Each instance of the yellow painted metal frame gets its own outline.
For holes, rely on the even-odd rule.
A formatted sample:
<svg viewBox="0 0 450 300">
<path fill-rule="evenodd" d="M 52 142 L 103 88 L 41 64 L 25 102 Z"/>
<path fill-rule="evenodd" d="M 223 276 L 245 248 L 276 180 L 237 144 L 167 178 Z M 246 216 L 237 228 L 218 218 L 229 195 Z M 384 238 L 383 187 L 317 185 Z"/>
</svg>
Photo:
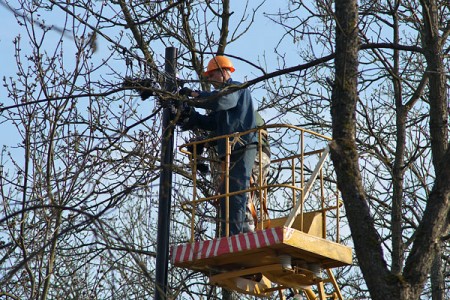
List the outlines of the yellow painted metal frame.
<svg viewBox="0 0 450 300">
<path fill-rule="evenodd" d="M 188 156 L 192 162 L 193 200 L 182 203 L 184 208 L 191 207 L 191 243 L 194 243 L 195 213 L 196 204 L 225 197 L 226 201 L 226 236 L 229 236 L 229 197 L 238 193 L 255 191 L 259 193 L 261 199 L 266 196 L 269 188 L 283 188 L 292 190 L 293 209 L 287 217 L 271 220 L 271 227 L 283 227 L 287 230 L 291 230 L 293 238 L 273 248 L 265 248 L 222 257 L 212 258 L 181 264 L 179 266 L 209 274 L 211 284 L 217 284 L 244 293 L 260 296 L 265 296 L 269 293 L 289 287 L 303 290 L 308 299 L 343 299 L 338 286 L 330 268 L 348 265 L 352 263 L 352 253 L 351 248 L 339 244 L 339 231 L 338 229 L 333 241 L 326 239 L 326 212 L 330 210 L 336 210 L 337 220 L 337 228 L 339 229 L 339 208 L 343 202 L 338 201 L 338 193 L 336 192 L 336 206 L 326 207 L 324 201 L 324 183 L 322 167 L 329 153 L 328 147 L 319 150 L 305 151 L 304 145 L 305 133 L 329 143 L 330 138 L 320 134 L 296 126 L 284 124 L 277 124 L 264 126 L 253 130 L 224 136 L 220 136 L 200 141 L 196 141 L 180 146 L 180 151 Z M 279 129 L 299 131 L 301 149 L 299 154 L 273 160 L 272 163 L 280 163 L 291 160 L 291 169 L 292 183 L 268 184 L 263 185 L 262 170 L 263 165 L 259 164 L 260 172 L 259 184 L 244 191 L 229 193 L 229 178 L 230 156 L 234 144 L 240 137 L 253 131 L 258 131 L 259 145 L 258 149 L 259 161 L 262 161 L 262 130 Z M 225 172 L 225 194 L 199 198 L 197 194 L 197 181 L 196 172 L 197 148 L 200 143 L 213 143 L 220 139 L 225 139 L 226 145 Z M 319 263 L 326 273 L 326 278 L 319 278 L 306 267 L 295 266 L 291 269 L 284 268 L 279 261 L 278 254 L 288 254 L 295 260 L 302 260 L 306 263 Z M 304 203 L 311 191 L 312 186 L 318 177 L 320 182 L 321 206 L 319 210 L 312 212 L 304 212 Z M 305 184 L 304 171 L 304 158 L 311 155 L 319 155 L 319 161 L 309 179 Z M 326 295 L 324 289 L 324 283 L 331 283 L 334 289 L 334 295 Z M 250 275 L 261 272 L 262 278 L 258 282 L 246 279 L 245 275 Z M 300 187 L 296 186 L 296 170 L 300 170 Z M 259 229 L 265 228 L 261 210 Z M 317 296 L 311 288 L 312 285 L 317 285 Z M 222 270 L 216 274 L 211 275 L 211 270 Z M 270 283 L 276 283 L 279 287 L 269 287 Z M 193 152 L 186 151 L 188 146 L 193 147 Z M 296 160 L 300 160 L 300 167 L 296 167 Z M 296 199 L 299 192 L 301 199 Z"/>
<path fill-rule="evenodd" d="M 267 198 L 267 190 L 270 188 L 284 188 L 292 190 L 293 205 L 299 206 L 295 213 L 302 218 L 304 201 L 309 194 L 309 190 L 314 180 L 309 180 L 306 191 L 304 187 L 304 168 L 303 163 L 306 156 L 316 155 L 324 152 L 328 153 L 327 147 L 323 149 L 311 151 L 304 151 L 304 135 L 308 134 L 315 138 L 330 142 L 331 138 L 312 131 L 297 126 L 285 124 L 275 124 L 262 126 L 252 130 L 225 135 L 187 143 L 179 147 L 180 152 L 188 156 L 191 162 L 193 187 L 193 199 L 180 204 L 186 209 L 190 205 L 191 215 L 191 243 L 194 239 L 195 217 L 195 209 L 198 204 L 202 202 L 218 200 L 220 198 L 225 197 L 226 201 L 226 215 L 228 217 L 229 205 L 229 197 L 240 193 L 251 192 L 257 192 Z M 291 160 L 292 184 L 278 184 L 262 185 L 262 164 L 259 165 L 260 171 L 260 184 L 256 187 L 252 187 L 242 191 L 229 193 L 229 176 L 230 156 L 234 142 L 242 136 L 255 131 L 258 133 L 259 145 L 258 153 L 261 163 L 262 153 L 262 130 L 281 129 L 281 128 L 293 130 L 299 132 L 301 148 L 300 154 L 273 160 L 270 164 L 282 163 L 280 162 Z M 225 167 L 225 189 L 226 193 L 223 195 L 216 195 L 208 197 L 197 198 L 197 189 L 196 162 L 198 159 L 197 148 L 199 144 L 213 144 L 222 139 L 225 139 L 226 146 Z M 296 186 L 295 181 L 296 159 L 300 159 L 300 173 L 301 187 Z M 229 221 L 227 217 L 226 223 L 226 234 L 228 237 L 229 229 Z M 297 201 L 297 192 L 300 192 L 302 201 Z M 191 153 L 187 149 L 190 145 L 195 150 Z M 323 177 L 320 169 L 320 178 L 323 183 Z M 259 217 L 263 222 L 262 210 Z M 318 174 L 313 174 L 315 179 Z M 293 216 L 288 221 L 292 222 Z M 338 236 L 335 240 L 338 241 Z"/>
</svg>

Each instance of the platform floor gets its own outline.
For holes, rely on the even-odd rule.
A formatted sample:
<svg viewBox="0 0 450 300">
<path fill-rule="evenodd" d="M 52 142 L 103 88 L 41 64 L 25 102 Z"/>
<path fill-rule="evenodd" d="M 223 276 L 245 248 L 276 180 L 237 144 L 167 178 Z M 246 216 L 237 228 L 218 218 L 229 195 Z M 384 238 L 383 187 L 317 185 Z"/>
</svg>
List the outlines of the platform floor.
<svg viewBox="0 0 450 300">
<path fill-rule="evenodd" d="M 326 269 L 350 265 L 352 261 L 352 248 L 319 237 L 313 236 L 292 228 L 282 227 L 278 227 L 216 239 L 178 245 L 171 248 L 171 261 L 176 266 L 202 272 L 206 274 L 220 272 L 280 264 L 280 255 L 290 255 L 292 265 L 318 264 L 321 268 Z"/>
</svg>

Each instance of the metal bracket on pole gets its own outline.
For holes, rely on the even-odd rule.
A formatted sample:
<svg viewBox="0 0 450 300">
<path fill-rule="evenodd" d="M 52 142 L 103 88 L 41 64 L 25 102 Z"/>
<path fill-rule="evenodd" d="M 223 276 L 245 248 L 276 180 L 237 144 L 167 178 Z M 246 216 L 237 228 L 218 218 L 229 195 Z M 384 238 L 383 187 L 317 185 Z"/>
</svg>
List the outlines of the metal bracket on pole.
<svg viewBox="0 0 450 300">
<path fill-rule="evenodd" d="M 312 188 L 312 186 L 324 164 L 326 158 L 328 157 L 330 149 L 328 145 L 324 150 L 322 155 L 319 160 L 309 180 L 305 186 L 305 187 L 302 199 L 298 201 L 288 217 L 284 225 L 286 227 L 290 228 L 299 212 L 301 206 L 304 202 L 304 201 L 308 196 Z"/>
</svg>

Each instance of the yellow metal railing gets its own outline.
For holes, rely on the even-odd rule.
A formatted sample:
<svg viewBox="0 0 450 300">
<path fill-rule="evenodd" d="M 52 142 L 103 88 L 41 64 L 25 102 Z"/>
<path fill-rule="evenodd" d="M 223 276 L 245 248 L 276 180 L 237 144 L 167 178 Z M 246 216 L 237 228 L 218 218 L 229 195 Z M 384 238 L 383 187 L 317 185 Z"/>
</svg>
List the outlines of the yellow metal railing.
<svg viewBox="0 0 450 300">
<path fill-rule="evenodd" d="M 191 199 L 182 203 L 182 208 L 191 210 L 191 242 L 193 242 L 196 216 L 196 206 L 206 201 L 214 201 L 224 197 L 225 201 L 226 227 L 226 237 L 229 232 L 229 202 L 230 196 L 241 193 L 248 193 L 253 192 L 258 193 L 260 201 L 259 222 L 259 229 L 264 228 L 264 219 L 261 202 L 281 190 L 288 190 L 292 201 L 289 205 L 290 211 L 285 226 L 290 227 L 296 217 L 300 218 L 300 223 L 303 224 L 303 216 L 305 212 L 305 202 L 312 189 L 313 185 L 317 185 L 314 191 L 319 193 L 319 203 L 316 203 L 314 211 L 322 213 L 322 237 L 326 239 L 326 212 L 336 209 L 336 232 L 334 240 L 339 242 L 339 209 L 342 204 L 338 199 L 337 189 L 330 191 L 325 186 L 325 180 L 322 167 L 328 151 L 329 137 L 320 134 L 297 126 L 284 124 L 275 124 L 256 128 L 252 130 L 194 141 L 179 146 L 180 152 L 184 154 L 189 158 L 192 172 L 191 177 L 193 190 Z M 257 132 L 259 141 L 257 154 L 259 158 L 259 173 L 258 184 L 242 191 L 230 192 L 229 179 L 230 157 L 233 147 L 242 136 L 252 132 Z M 225 157 L 219 159 L 225 164 L 224 173 L 225 194 L 215 193 L 217 195 L 201 197 L 198 189 L 197 166 L 199 159 L 198 151 L 201 144 L 210 145 L 217 143 L 220 139 L 225 139 L 226 151 Z M 278 172 L 278 177 L 289 176 L 280 182 L 264 183 L 262 160 L 262 150 L 263 132 L 267 132 L 271 141 L 271 148 L 272 156 L 270 166 L 272 170 Z M 318 162 L 315 169 L 310 174 L 305 165 L 309 157 L 313 160 L 308 163 Z M 327 194 L 335 195 L 336 199 L 333 205 L 326 204 Z M 307 170 L 310 178 L 306 181 L 305 174 Z M 204 156 L 201 161 L 209 161 Z M 317 148 L 311 147 L 317 144 Z M 209 163 L 213 163 L 212 158 Z"/>
</svg>

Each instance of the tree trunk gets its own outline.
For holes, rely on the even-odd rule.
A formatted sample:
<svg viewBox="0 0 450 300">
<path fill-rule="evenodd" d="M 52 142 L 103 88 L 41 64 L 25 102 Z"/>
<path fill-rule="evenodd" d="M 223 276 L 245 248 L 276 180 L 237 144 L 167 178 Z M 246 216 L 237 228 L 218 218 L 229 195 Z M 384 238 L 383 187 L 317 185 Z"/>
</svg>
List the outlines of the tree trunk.
<svg viewBox="0 0 450 300">
<path fill-rule="evenodd" d="M 431 280 L 432 296 L 432 300 L 444 300 L 444 286 L 445 288 L 442 266 L 442 257 L 441 259 L 442 251 L 442 244 L 438 244 L 438 248 L 436 252 L 432 267 L 430 276 Z"/>
<path fill-rule="evenodd" d="M 450 153 L 448 149 L 448 116 L 445 83 L 445 73 L 443 65 L 442 44 L 439 34 L 439 18 L 438 5 L 435 0 L 426 0 L 421 1 L 424 19 L 422 37 L 425 57 L 427 62 L 427 70 L 429 74 L 430 135 L 433 160 L 436 176 L 436 181 L 430 194 L 422 220 L 416 232 L 416 238 L 404 268 L 404 277 L 415 289 L 415 293 L 418 298 L 429 273 L 436 255 L 439 251 L 442 235 L 446 233 L 449 227 L 447 216 L 450 206 L 449 202 L 450 188 Z"/>
<path fill-rule="evenodd" d="M 370 213 L 359 169 L 358 155 L 355 141 L 356 133 L 356 120 L 355 113 L 358 96 L 357 91 L 358 57 L 359 42 L 358 37 L 358 13 L 356 0 L 336 0 L 336 32 L 335 83 L 333 88 L 331 109 L 333 130 L 333 141 L 331 145 L 331 157 L 336 171 L 338 186 L 342 193 L 347 216 L 354 243 L 356 255 L 367 285 L 374 300 L 380 299 L 400 299 L 400 290 L 397 277 L 391 275 L 384 260 L 380 240 L 374 226 L 374 222 Z"/>
</svg>

